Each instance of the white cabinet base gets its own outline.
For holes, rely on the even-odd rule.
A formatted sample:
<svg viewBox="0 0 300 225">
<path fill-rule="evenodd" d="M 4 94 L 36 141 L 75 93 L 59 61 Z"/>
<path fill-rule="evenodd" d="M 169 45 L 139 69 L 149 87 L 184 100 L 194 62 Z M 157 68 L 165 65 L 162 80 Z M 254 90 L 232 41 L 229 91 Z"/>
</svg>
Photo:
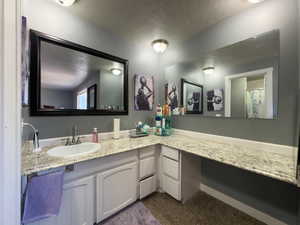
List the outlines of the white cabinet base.
<svg viewBox="0 0 300 225">
<path fill-rule="evenodd" d="M 73 181 L 65 184 L 64 187 L 61 206 L 59 215 L 57 216 L 50 217 L 46 219 L 30 224 L 33 225 L 93 225 L 95 218 L 95 206 L 94 201 L 95 181 L 93 176 L 88 177 Z"/>
<path fill-rule="evenodd" d="M 178 150 L 163 146 L 162 145 L 161 160 L 161 173 L 160 177 L 161 181 L 161 187 L 163 191 L 164 192 L 170 195 L 174 198 L 179 201 L 181 201 L 181 154 Z"/>
<path fill-rule="evenodd" d="M 140 182 L 140 193 L 139 198 L 142 199 L 146 197 L 151 194 L 157 190 L 157 179 L 156 175 L 155 175 L 141 181 Z"/>
<path fill-rule="evenodd" d="M 128 164 L 108 170 L 97 175 L 97 223 L 105 219 L 119 211 L 137 200 L 137 187 L 138 183 L 137 181 L 138 177 L 137 170 L 137 163 Z"/>
<path fill-rule="evenodd" d="M 179 181 L 172 178 L 166 175 L 163 175 L 163 182 L 162 180 L 163 186 L 163 191 L 170 195 L 174 198 L 179 201 L 181 200 L 180 186 L 180 182 Z"/>
</svg>

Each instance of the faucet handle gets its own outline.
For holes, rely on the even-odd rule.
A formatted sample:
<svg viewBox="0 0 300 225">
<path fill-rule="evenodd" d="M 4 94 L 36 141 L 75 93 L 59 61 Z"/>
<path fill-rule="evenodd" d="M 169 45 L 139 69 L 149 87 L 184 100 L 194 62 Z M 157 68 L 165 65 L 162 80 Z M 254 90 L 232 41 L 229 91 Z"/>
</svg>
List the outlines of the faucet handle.
<svg viewBox="0 0 300 225">
<path fill-rule="evenodd" d="M 81 144 L 82 143 L 80 139 L 82 137 L 78 137 L 76 143 L 77 144 Z"/>
<path fill-rule="evenodd" d="M 66 141 L 65 145 L 67 145 L 65 146 L 71 145 L 70 138 L 67 138 Z"/>
</svg>

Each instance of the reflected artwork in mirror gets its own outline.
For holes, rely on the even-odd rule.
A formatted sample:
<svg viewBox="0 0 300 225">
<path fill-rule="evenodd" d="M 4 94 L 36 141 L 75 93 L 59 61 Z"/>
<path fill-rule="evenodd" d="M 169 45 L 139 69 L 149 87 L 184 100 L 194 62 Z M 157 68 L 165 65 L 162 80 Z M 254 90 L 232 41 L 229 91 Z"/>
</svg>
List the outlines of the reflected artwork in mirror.
<svg viewBox="0 0 300 225">
<path fill-rule="evenodd" d="M 191 82 L 184 79 L 181 79 L 181 88 L 182 92 L 181 99 L 181 105 L 186 108 L 186 113 L 189 114 L 203 114 L 203 86 L 194 82 Z"/>
<path fill-rule="evenodd" d="M 274 30 L 269 32 L 253 37 L 208 53 L 200 53 L 185 61 L 172 65 L 166 66 L 164 70 L 165 79 L 169 83 L 182 84 L 180 94 L 182 99 L 181 103 L 186 109 L 188 114 L 190 113 L 195 114 L 195 110 L 191 108 L 193 105 L 191 99 L 196 99 L 193 91 L 187 93 L 186 81 L 202 86 L 203 93 L 199 95 L 202 99 L 200 109 L 197 113 L 205 116 L 253 119 L 276 119 L 278 112 L 278 84 L 280 53 L 280 37 L 279 30 Z"/>
<path fill-rule="evenodd" d="M 128 115 L 128 61 L 120 58 L 64 40 L 31 30 L 30 32 L 31 44 L 31 62 L 30 85 L 30 103 L 32 116 L 55 115 Z"/>
</svg>

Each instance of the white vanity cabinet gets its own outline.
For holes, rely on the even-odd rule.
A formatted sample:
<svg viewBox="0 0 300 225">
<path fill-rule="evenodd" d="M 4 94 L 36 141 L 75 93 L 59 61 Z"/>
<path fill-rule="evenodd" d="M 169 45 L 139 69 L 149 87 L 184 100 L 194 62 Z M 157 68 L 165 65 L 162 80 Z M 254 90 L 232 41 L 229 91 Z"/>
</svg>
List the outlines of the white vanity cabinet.
<svg viewBox="0 0 300 225">
<path fill-rule="evenodd" d="M 156 191 L 157 187 L 158 162 L 159 154 L 157 150 L 157 146 L 153 146 L 137 150 L 122 153 L 97 159 L 87 161 L 75 164 L 70 172 L 65 173 L 62 204 L 59 215 L 54 217 L 39 221 L 30 225 L 92 225 L 100 222 L 118 212 L 127 206 L 133 203 L 139 198 L 143 198 Z"/>
<path fill-rule="evenodd" d="M 177 200 L 181 202 L 181 158 L 180 151 L 175 149 L 170 148 L 165 146 L 162 146 L 161 157 L 162 170 L 161 172 L 162 184 L 161 184 L 163 191 L 167 193 Z"/>
<path fill-rule="evenodd" d="M 156 146 L 151 146 L 153 147 L 148 147 L 140 150 L 139 153 L 139 198 L 142 199 L 146 197 L 151 194 L 157 190 L 157 174 L 156 176 L 157 170 L 157 155 Z"/>
<path fill-rule="evenodd" d="M 59 215 L 42 220 L 31 224 L 32 225 L 93 225 L 95 216 L 94 209 L 95 203 L 94 195 L 95 189 L 95 181 L 94 176 L 87 177 L 70 182 L 65 183 L 63 189 L 63 193 L 62 202 Z"/>
<path fill-rule="evenodd" d="M 103 220 L 124 208 L 137 200 L 137 189 L 138 181 L 137 164 L 135 161 L 134 163 L 126 164 L 122 166 L 105 171 L 98 174 L 96 178 L 97 180 L 97 188 L 96 192 L 97 200 L 97 223 Z"/>
</svg>

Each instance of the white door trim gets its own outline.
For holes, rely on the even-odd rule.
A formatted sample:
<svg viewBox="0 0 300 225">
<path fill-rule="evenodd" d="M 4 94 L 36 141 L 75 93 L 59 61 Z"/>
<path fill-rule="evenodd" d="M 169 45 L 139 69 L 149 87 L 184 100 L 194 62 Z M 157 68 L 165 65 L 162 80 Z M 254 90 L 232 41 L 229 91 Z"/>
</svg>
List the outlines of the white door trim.
<svg viewBox="0 0 300 225">
<path fill-rule="evenodd" d="M 267 100 L 266 107 L 266 118 L 272 119 L 274 115 L 273 112 L 273 69 L 274 68 L 271 67 L 267 68 L 243 73 L 226 76 L 225 77 L 225 117 L 230 117 L 231 115 L 231 80 L 234 79 L 238 78 L 255 76 L 258 74 L 265 74 L 265 99 Z"/>
<path fill-rule="evenodd" d="M 0 0 L 0 178 L 1 182 L 0 189 L 0 224 L 20 225 L 20 206 L 21 154 L 21 131 L 20 127 L 21 111 L 21 85 L 21 77 L 20 73 L 21 63 L 21 0 Z"/>
</svg>

